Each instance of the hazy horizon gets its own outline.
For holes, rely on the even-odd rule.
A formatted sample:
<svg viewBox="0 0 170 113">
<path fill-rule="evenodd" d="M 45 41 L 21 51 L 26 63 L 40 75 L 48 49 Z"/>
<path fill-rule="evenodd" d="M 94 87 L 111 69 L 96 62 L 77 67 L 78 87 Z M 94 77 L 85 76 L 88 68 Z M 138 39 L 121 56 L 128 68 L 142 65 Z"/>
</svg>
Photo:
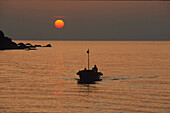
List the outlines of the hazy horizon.
<svg viewBox="0 0 170 113">
<path fill-rule="evenodd" d="M 101 41 L 105 40 L 106 41 L 170 41 L 170 33 L 169 31 L 170 27 L 170 2 L 168 1 L 126 1 L 99 1 L 101 2 L 95 1 L 56 1 L 52 0 L 48 1 L 44 0 L 42 1 L 38 0 L 34 1 L 19 0 L 8 1 L 2 0 L 0 6 L 0 12 L 1 16 L 0 21 L 0 28 L 6 35 L 14 40 L 73 40 Z M 64 28 L 58 30 L 54 25 L 54 21 L 59 18 L 61 18 L 64 20 L 65 24 Z"/>
</svg>

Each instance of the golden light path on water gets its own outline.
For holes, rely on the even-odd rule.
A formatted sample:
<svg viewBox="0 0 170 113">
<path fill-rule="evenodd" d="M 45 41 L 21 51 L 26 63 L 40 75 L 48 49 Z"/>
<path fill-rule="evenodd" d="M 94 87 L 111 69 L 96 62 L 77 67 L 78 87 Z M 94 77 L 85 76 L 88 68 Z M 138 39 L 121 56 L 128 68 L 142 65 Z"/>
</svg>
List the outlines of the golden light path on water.
<svg viewBox="0 0 170 113">
<path fill-rule="evenodd" d="M 0 51 L 0 112 L 4 113 L 9 112 L 75 112 L 79 113 L 80 112 L 111 112 L 136 113 L 140 112 L 153 113 L 166 113 L 170 112 L 169 105 L 170 107 L 170 41 L 164 42 L 128 42 L 118 41 L 114 42 L 92 41 L 91 42 L 85 41 L 83 42 L 75 41 L 15 41 L 18 43 L 20 42 L 45 45 L 49 43 L 54 47 L 50 48 L 39 48 L 35 51 L 16 50 L 6 51 Z M 87 61 L 86 50 L 90 47 L 90 67 L 96 64 L 100 71 L 104 73 L 103 80 L 94 84 L 87 85 L 77 84 L 77 77 L 76 72 L 85 67 L 87 67 Z"/>
</svg>

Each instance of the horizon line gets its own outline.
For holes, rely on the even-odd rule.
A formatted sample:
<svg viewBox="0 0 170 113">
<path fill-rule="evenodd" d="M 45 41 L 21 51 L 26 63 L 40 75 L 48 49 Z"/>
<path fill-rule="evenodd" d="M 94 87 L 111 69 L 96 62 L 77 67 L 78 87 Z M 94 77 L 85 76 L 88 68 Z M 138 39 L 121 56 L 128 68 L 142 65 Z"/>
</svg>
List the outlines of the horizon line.
<svg viewBox="0 0 170 113">
<path fill-rule="evenodd" d="M 26 2 L 33 1 L 42 1 L 40 2 L 45 1 L 57 1 L 55 2 L 60 1 L 66 2 L 71 1 L 69 2 L 74 1 L 72 2 L 77 1 L 89 1 L 87 2 L 94 1 L 100 1 L 98 2 L 103 1 L 121 1 L 119 2 L 123 1 L 121 2 L 126 1 L 147 1 L 145 2 L 150 1 L 170 1 L 170 0 L 2 0 L 5 1 L 28 1 Z"/>
<path fill-rule="evenodd" d="M 15 41 L 21 41 L 19 40 L 26 41 L 28 40 L 33 41 L 170 41 L 170 40 L 48 40 L 44 39 L 40 40 L 34 39 L 12 39 Z"/>
</svg>

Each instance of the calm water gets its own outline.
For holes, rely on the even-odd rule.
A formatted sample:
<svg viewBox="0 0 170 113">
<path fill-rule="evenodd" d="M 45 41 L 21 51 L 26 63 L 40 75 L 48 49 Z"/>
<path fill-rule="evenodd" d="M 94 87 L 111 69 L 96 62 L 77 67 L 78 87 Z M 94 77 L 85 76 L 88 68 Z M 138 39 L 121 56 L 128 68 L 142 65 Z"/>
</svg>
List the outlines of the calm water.
<svg viewBox="0 0 170 113">
<path fill-rule="evenodd" d="M 110 42 L 94 41 L 90 42 L 72 41 L 21 41 L 24 42 L 29 42 L 33 44 L 40 44 L 45 45 L 50 42 L 53 46 L 52 48 L 40 48 L 35 51 L 16 50 L 8 51 L 0 51 L 0 112 L 60 112 L 65 113 L 69 112 L 76 113 L 81 112 L 88 113 L 86 112 L 129 113 L 145 112 L 150 113 L 166 113 L 170 112 L 170 42 L 118 42 Z M 87 85 L 77 84 L 77 77 L 76 72 L 85 67 L 87 67 L 87 55 L 86 51 L 89 47 L 90 51 L 90 67 L 92 68 L 96 63 L 100 71 L 104 73 L 103 80 L 94 84 Z"/>
</svg>

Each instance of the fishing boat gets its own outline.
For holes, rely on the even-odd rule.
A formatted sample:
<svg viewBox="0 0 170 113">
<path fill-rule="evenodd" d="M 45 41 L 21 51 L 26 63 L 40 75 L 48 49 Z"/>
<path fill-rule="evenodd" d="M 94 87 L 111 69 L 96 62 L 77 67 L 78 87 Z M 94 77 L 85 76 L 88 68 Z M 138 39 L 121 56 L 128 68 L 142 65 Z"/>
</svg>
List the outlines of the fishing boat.
<svg viewBox="0 0 170 113">
<path fill-rule="evenodd" d="M 79 79 L 80 78 L 78 82 L 79 83 L 94 83 L 96 81 L 100 81 L 103 79 L 99 78 L 103 75 L 101 72 L 98 72 L 98 69 L 94 70 L 94 67 L 91 71 L 89 68 L 89 48 L 87 52 L 88 54 L 88 69 L 85 68 L 84 70 L 79 70 L 81 71 L 77 72 L 77 75 L 79 75 Z"/>
</svg>

